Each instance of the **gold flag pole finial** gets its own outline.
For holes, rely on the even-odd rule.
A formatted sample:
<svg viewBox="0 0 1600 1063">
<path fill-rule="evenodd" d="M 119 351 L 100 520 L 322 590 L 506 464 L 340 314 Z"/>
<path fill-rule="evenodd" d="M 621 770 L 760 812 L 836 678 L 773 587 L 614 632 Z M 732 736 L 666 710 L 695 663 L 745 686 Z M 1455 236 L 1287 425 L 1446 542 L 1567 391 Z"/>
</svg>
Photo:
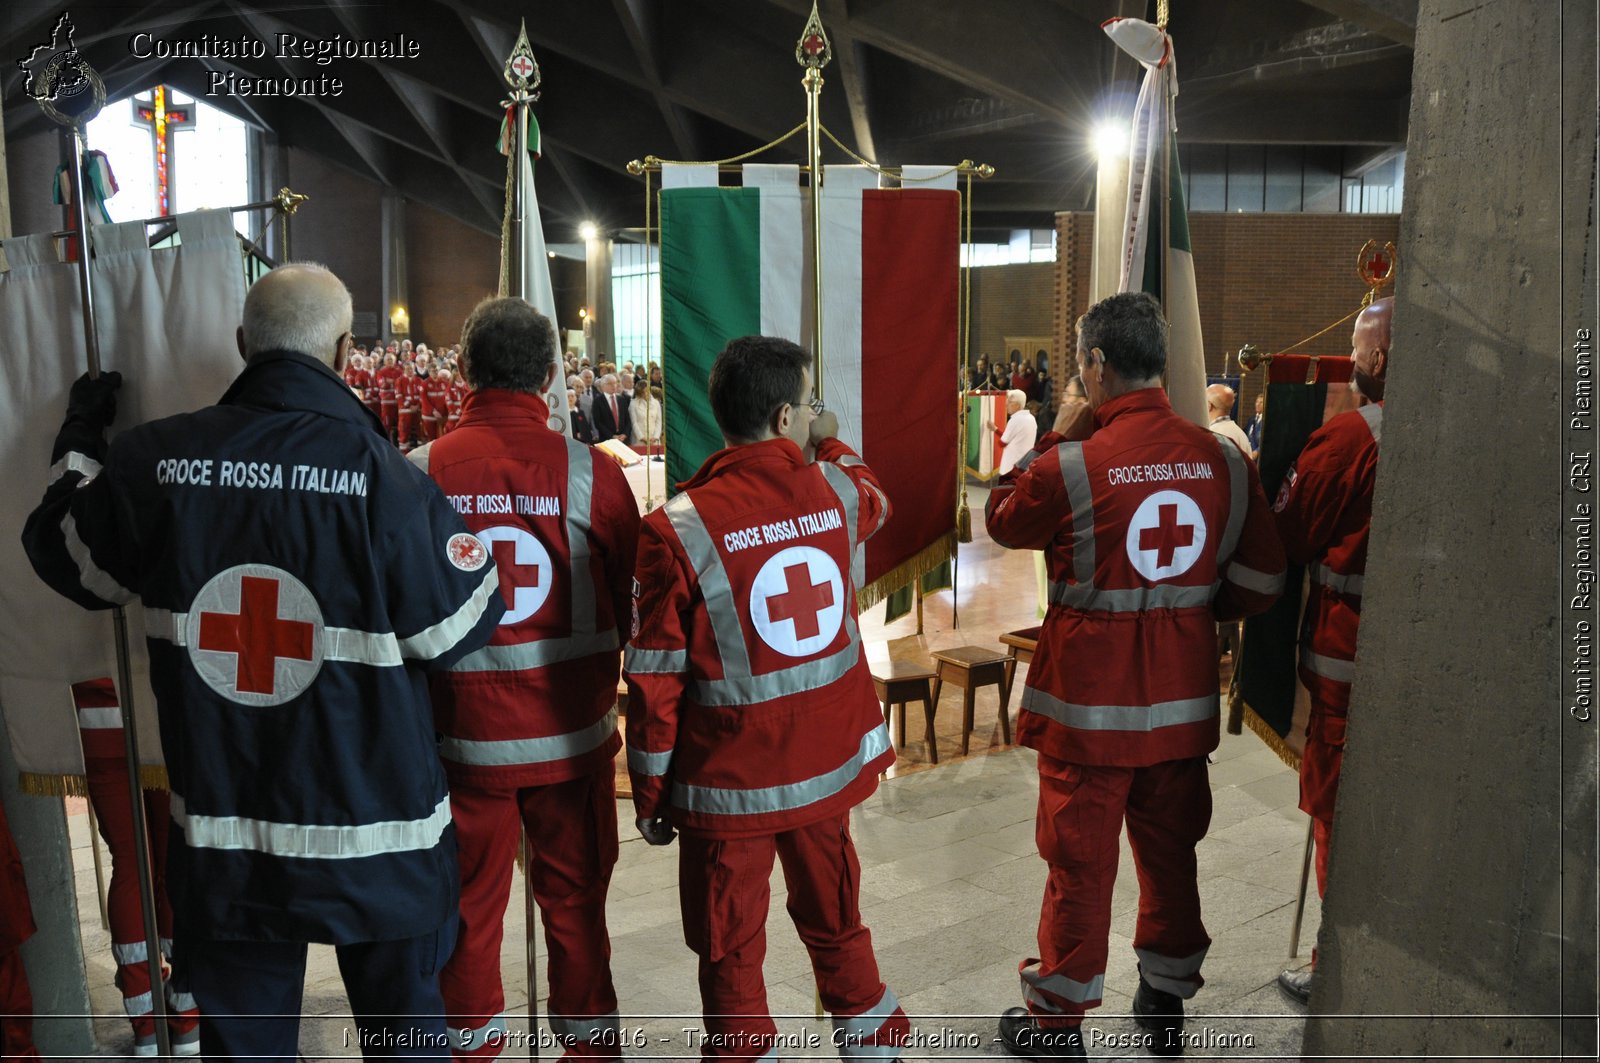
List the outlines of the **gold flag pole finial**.
<svg viewBox="0 0 1600 1063">
<path fill-rule="evenodd" d="M 1379 291 L 1392 282 L 1396 265 L 1397 253 L 1393 242 L 1386 242 L 1381 249 L 1375 239 L 1369 239 L 1358 253 L 1356 264 L 1357 274 L 1369 289 L 1363 300 L 1362 307 L 1370 306 L 1378 296 Z"/>
<path fill-rule="evenodd" d="M 822 247 L 821 193 L 824 179 L 821 157 L 820 91 L 824 82 L 821 71 L 832 58 L 831 46 L 819 16 L 816 0 L 813 0 L 811 11 L 796 47 L 795 58 L 805 70 L 803 85 L 807 93 L 808 158 L 811 187 L 809 205 L 812 242 L 812 340 L 814 393 L 819 401 L 824 398 L 823 348 Z"/>
<path fill-rule="evenodd" d="M 1158 29 L 1165 31 L 1167 27 L 1169 19 L 1169 4 L 1168 0 L 1158 0 L 1156 25 Z"/>
<path fill-rule="evenodd" d="M 526 33 L 525 19 L 519 23 L 519 33 L 503 69 L 503 77 L 514 94 L 529 94 L 530 102 L 538 100 L 537 90 L 541 83 L 541 74 Z"/>
</svg>

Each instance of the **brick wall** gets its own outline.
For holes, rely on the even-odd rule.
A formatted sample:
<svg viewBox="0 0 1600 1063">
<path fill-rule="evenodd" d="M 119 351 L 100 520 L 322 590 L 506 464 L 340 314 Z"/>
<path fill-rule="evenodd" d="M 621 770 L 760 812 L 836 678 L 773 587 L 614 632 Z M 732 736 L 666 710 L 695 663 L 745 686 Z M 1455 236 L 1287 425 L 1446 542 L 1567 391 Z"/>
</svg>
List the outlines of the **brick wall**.
<svg viewBox="0 0 1600 1063">
<path fill-rule="evenodd" d="M 310 199 L 290 221 L 290 255 L 296 260 L 321 262 L 342 280 L 351 292 L 354 312 L 376 314 L 381 326 L 387 312 L 382 303 L 381 186 L 331 164 L 303 150 L 291 148 L 287 152 L 287 185 Z M 357 341 L 368 341 L 372 336 L 357 336 Z"/>
<path fill-rule="evenodd" d="M 1238 372 L 1232 354 L 1249 342 L 1268 352 L 1283 349 L 1324 328 L 1356 309 L 1367 288 L 1355 273 L 1356 254 L 1368 239 L 1399 244 L 1399 215 L 1216 213 L 1195 213 L 1189 219 L 1208 372 Z M 1057 214 L 1056 315 L 1057 346 L 1063 353 L 1076 350 L 1071 324 L 1087 307 L 1092 245 L 1093 213 L 1075 212 Z M 1348 355 L 1352 323 L 1345 323 L 1298 350 L 1309 354 Z M 1260 373 L 1245 375 L 1239 406 L 1245 419 L 1252 411 L 1255 394 L 1261 390 Z"/>
<path fill-rule="evenodd" d="M 970 357 L 974 365 L 981 354 L 992 360 L 1008 360 L 1009 352 L 1005 345 L 1005 337 L 1048 336 L 1052 334 L 1052 284 L 1054 269 L 1053 263 L 1023 263 L 978 268 L 971 271 L 971 314 Z M 1023 351 L 1025 361 L 1033 356 L 1033 351 Z"/>
<path fill-rule="evenodd" d="M 498 237 L 480 232 L 416 202 L 406 202 L 406 244 L 412 339 L 446 347 L 459 340 L 461 327 L 468 313 L 483 298 L 497 293 L 500 244 Z"/>
</svg>

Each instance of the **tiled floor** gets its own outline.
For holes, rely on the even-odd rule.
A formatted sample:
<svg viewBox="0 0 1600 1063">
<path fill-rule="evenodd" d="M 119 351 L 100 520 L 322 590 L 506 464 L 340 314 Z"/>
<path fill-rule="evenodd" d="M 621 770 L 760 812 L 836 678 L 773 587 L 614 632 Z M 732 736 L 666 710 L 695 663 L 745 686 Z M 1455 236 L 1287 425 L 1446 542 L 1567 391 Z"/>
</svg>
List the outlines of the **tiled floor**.
<svg viewBox="0 0 1600 1063">
<path fill-rule="evenodd" d="M 960 692 L 947 688 L 939 709 L 941 764 L 929 770 L 897 771 L 851 818 L 863 869 L 860 906 L 873 937 L 883 976 L 913 1018 L 919 1040 L 904 1059 L 996 1056 L 995 1015 L 1020 1001 L 1017 962 L 1032 953 L 1046 868 L 1033 844 L 1037 779 L 1031 752 L 998 746 L 998 698 L 992 689 L 980 692 L 972 756 L 959 758 Z M 1214 804 L 1210 834 L 1198 849 L 1201 896 L 1212 945 L 1205 964 L 1206 986 L 1190 1005 L 1188 1058 L 1289 1059 L 1298 1055 L 1304 1019 L 1289 1011 L 1272 984 L 1287 955 L 1306 832 L 1304 816 L 1296 808 L 1296 776 L 1252 735 L 1224 736 L 1211 770 Z M 695 1056 L 687 1031 L 700 1028 L 694 957 L 683 944 L 678 913 L 677 847 L 651 848 L 626 828 L 608 905 L 615 978 L 626 1029 L 643 1031 L 630 1056 Z M 980 490 L 973 501 L 980 541 L 962 549 L 961 629 L 952 628 L 948 592 L 934 597 L 924 607 L 924 636 L 915 637 L 913 618 L 882 625 L 881 606 L 861 622 L 866 641 L 889 641 L 896 656 L 967 643 L 994 645 L 995 633 L 1034 624 L 1031 561 L 999 550 L 982 538 Z M 815 1046 L 784 1052 L 784 1059 L 834 1058 L 827 1020 L 818 1020 L 809 961 L 785 913 L 782 871 L 774 870 L 765 968 L 770 1006 L 785 1033 L 816 1035 Z M 1131 938 L 1137 911 L 1137 885 L 1125 842 L 1113 899 L 1110 958 L 1104 1004 L 1085 1027 L 1093 1058 L 1145 1058 L 1127 1014 L 1137 981 Z M 85 816 L 71 816 L 79 873 L 79 899 L 98 1034 L 108 1053 L 126 1051 L 130 1040 L 112 978 L 108 936 L 98 923 Z M 307 979 L 301 1049 L 306 1059 L 354 1058 L 347 1008 L 331 950 L 313 946 Z M 521 877 L 515 877 L 501 960 L 510 1012 L 525 1017 L 527 998 Z M 1300 962 L 1307 960 L 1320 915 L 1313 888 L 1305 912 Z M 900 768 L 922 768 L 926 752 L 913 740 L 902 754 Z M 505 1058 L 529 1056 L 526 1041 Z M 560 1055 L 547 1042 L 539 1052 L 547 1059 Z M 631 810 L 623 806 L 618 819 L 631 825 Z M 526 1017 L 511 1022 L 526 1037 Z"/>
</svg>

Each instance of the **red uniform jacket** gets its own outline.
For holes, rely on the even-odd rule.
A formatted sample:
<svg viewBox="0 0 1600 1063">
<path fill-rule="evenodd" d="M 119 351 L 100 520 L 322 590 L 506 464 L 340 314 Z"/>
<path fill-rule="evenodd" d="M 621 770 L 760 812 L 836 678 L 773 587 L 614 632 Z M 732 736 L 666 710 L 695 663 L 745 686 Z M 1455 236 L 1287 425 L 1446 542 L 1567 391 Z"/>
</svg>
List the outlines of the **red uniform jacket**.
<svg viewBox="0 0 1600 1063">
<path fill-rule="evenodd" d="M 397 366 L 386 366 L 377 370 L 373 375 L 377 388 L 381 406 L 394 406 L 396 401 L 396 384 L 401 375 L 401 369 Z"/>
<path fill-rule="evenodd" d="M 1064 442 L 1053 431 L 990 496 L 986 523 L 994 541 L 1009 548 L 1044 549 L 1050 582 L 1050 603 L 1026 686 L 1018 728 L 1019 742 L 1067 763 L 1137 767 L 1206 754 L 1219 740 L 1219 691 L 1215 622 L 1263 612 L 1282 591 L 1285 561 L 1253 463 L 1232 443 L 1175 415 L 1164 392 L 1151 387 L 1113 398 L 1095 410 L 1095 432 L 1083 443 Z"/>
<path fill-rule="evenodd" d="M 344 374 L 345 382 L 365 401 L 367 390 L 371 382 L 371 375 L 369 371 L 363 368 L 347 367 Z"/>
<path fill-rule="evenodd" d="M 825 439 L 809 465 L 793 441 L 775 439 L 718 451 L 670 502 L 646 516 L 639 549 L 633 634 L 623 658 L 630 699 L 627 717 L 628 759 L 637 814 L 643 819 L 669 815 L 678 827 L 724 837 L 785 831 L 840 813 L 867 797 L 894 756 L 859 642 L 852 563 L 858 549 L 888 518 L 888 502 L 874 476 L 847 445 Z"/>
<path fill-rule="evenodd" d="M 460 381 L 454 381 L 451 385 L 449 394 L 446 401 L 446 407 L 447 421 L 450 428 L 455 428 L 459 422 L 467 396 L 471 394 L 471 389 Z"/>
<path fill-rule="evenodd" d="M 447 402 L 451 386 L 448 382 L 431 377 L 423 383 L 421 398 L 423 418 L 436 420 L 443 419 L 447 412 Z"/>
<path fill-rule="evenodd" d="M 1348 708 L 1351 684 L 1355 673 L 1355 654 L 1383 410 L 1382 404 L 1370 404 L 1332 418 L 1313 433 L 1282 484 L 1274 506 L 1279 531 L 1288 558 L 1310 568 L 1311 590 L 1303 614 L 1299 675 L 1319 708 L 1331 709 L 1342 716 Z"/>
<path fill-rule="evenodd" d="M 441 487 L 472 532 L 492 549 L 500 569 L 500 588 L 508 610 L 488 644 L 433 680 L 434 711 L 446 771 L 452 785 L 505 788 L 555 783 L 593 772 L 611 760 L 620 745 L 615 712 L 619 670 L 619 618 L 626 617 L 640 523 L 636 502 L 619 467 L 610 458 L 547 428 L 548 410 L 538 396 L 490 388 L 472 394 L 456 431 L 407 455 Z"/>
<path fill-rule="evenodd" d="M 405 412 L 415 413 L 420 410 L 423 381 L 414 371 L 407 369 L 398 375 L 395 382 L 395 396 L 399 409 Z"/>
</svg>

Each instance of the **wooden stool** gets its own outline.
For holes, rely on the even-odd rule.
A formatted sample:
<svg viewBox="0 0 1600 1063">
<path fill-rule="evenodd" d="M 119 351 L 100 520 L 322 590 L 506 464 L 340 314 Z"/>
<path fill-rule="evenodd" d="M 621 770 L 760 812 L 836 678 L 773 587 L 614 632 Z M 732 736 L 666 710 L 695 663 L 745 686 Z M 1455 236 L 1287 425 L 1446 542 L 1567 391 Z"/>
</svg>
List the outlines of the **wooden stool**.
<svg viewBox="0 0 1600 1063">
<path fill-rule="evenodd" d="M 906 733 L 905 712 L 907 701 L 920 700 L 924 707 L 926 723 L 925 737 L 931 763 L 938 764 L 938 753 L 934 725 L 936 698 L 933 692 L 935 673 L 919 662 L 894 660 L 880 660 L 868 664 L 879 701 L 883 702 L 886 727 L 890 725 L 891 707 L 899 706 L 900 748 L 904 748 Z"/>
<path fill-rule="evenodd" d="M 1041 627 L 1033 627 L 1000 634 L 999 640 L 1003 646 L 1007 647 L 1008 659 L 1008 667 L 1002 695 L 1003 702 L 1008 704 L 1013 686 L 1018 663 L 1030 663 L 1037 648 Z"/>
<path fill-rule="evenodd" d="M 970 733 L 974 725 L 974 696 L 977 687 L 996 684 L 1001 695 L 1000 718 L 1003 742 L 1009 746 L 1011 739 L 1008 715 L 1009 703 L 1009 671 L 1012 666 L 1009 656 L 980 646 L 963 646 L 932 652 L 936 671 L 933 685 L 932 698 L 936 706 L 944 681 L 964 689 L 962 748 L 963 756 L 968 752 Z"/>
</svg>

